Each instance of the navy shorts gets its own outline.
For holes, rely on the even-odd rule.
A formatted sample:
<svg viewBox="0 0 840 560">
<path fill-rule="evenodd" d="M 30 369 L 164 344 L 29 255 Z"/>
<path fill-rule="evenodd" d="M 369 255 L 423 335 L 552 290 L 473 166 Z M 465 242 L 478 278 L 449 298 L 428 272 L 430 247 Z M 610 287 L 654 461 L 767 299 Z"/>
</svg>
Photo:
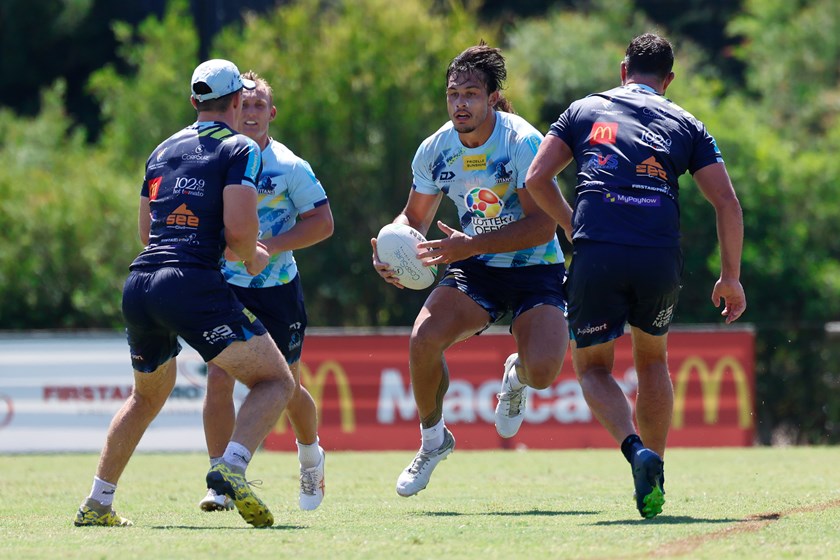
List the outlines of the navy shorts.
<svg viewBox="0 0 840 560">
<path fill-rule="evenodd" d="M 467 295 L 488 312 L 494 324 L 511 311 L 513 320 L 527 310 L 542 305 L 552 305 L 565 312 L 566 300 L 563 284 L 565 269 L 564 264 L 536 265 L 509 268 L 491 267 L 474 258 L 452 263 L 438 285 L 454 287 Z"/>
<path fill-rule="evenodd" d="M 605 343 L 622 335 L 626 323 L 654 336 L 667 334 L 677 304 L 683 266 L 683 257 L 679 247 L 640 247 L 581 240 L 575 242 L 573 256 L 569 271 L 567 286 L 569 305 L 567 314 L 571 337 L 579 348 Z"/>
<path fill-rule="evenodd" d="M 280 286 L 257 288 L 249 288 L 230 285 L 239 300 L 248 310 L 255 315 L 268 331 L 277 346 L 281 351 L 290 366 L 300 359 L 307 321 L 307 317 L 304 305 L 303 293 L 299 273 L 291 282 Z"/>
<path fill-rule="evenodd" d="M 205 361 L 210 361 L 234 341 L 244 341 L 267 332 L 259 320 L 245 310 L 230 288 L 220 271 L 211 269 L 162 267 L 154 269 L 138 269 L 131 271 L 124 285 L 122 305 L 123 315 L 127 325 L 126 331 L 134 370 L 150 373 L 181 351 L 178 335 L 198 352 Z"/>
</svg>

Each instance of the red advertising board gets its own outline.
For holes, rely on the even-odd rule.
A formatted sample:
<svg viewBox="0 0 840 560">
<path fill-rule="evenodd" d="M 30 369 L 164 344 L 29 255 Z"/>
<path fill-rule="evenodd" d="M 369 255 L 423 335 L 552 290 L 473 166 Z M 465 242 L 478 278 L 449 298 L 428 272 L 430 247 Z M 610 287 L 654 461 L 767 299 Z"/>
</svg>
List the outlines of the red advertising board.
<svg viewBox="0 0 840 560">
<path fill-rule="evenodd" d="M 407 334 L 376 334 L 368 335 L 307 335 L 301 367 L 301 378 L 319 407 L 319 437 L 327 449 L 354 450 L 416 449 L 419 445 L 419 423 L 410 386 Z M 451 383 L 444 402 L 444 417 L 462 449 L 488 449 L 526 446 L 547 449 L 610 447 L 617 445 L 589 412 L 574 374 L 569 353 L 557 381 L 548 389 L 530 392 L 524 425 L 512 439 L 499 438 L 492 421 L 505 358 L 516 349 L 510 334 L 486 333 L 453 346 L 446 354 Z M 751 331 L 674 331 L 669 334 L 669 364 L 675 392 L 674 416 L 668 446 L 751 446 L 755 431 L 754 408 L 755 396 L 754 337 Z M 633 406 L 637 386 L 629 335 L 617 340 L 614 375 Z M 285 413 L 265 442 L 266 449 L 289 450 L 293 436 Z"/>
</svg>

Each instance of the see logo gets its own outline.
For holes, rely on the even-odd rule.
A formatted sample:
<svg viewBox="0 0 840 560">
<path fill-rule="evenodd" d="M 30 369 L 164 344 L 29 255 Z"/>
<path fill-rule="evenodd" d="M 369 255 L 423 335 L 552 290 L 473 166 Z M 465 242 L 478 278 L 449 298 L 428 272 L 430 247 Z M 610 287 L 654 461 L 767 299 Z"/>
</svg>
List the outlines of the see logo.
<svg viewBox="0 0 840 560">
<path fill-rule="evenodd" d="M 654 177 L 667 181 L 668 177 L 666 172 L 661 164 L 657 161 L 655 157 L 651 156 L 636 166 L 636 175 Z"/>
<path fill-rule="evenodd" d="M 185 203 L 176 208 L 171 214 L 169 214 L 166 219 L 166 224 L 170 226 L 176 226 L 192 228 L 197 228 L 199 224 L 199 218 L 191 211 L 187 208 Z"/>
</svg>

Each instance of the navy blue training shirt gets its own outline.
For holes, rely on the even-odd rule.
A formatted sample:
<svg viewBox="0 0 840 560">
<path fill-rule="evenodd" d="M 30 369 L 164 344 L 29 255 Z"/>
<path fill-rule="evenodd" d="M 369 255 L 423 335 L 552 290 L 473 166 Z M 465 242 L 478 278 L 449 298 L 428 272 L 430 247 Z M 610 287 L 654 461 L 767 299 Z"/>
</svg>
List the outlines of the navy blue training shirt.
<svg viewBox="0 0 840 560">
<path fill-rule="evenodd" d="M 660 247 L 679 246 L 679 192 L 678 177 L 687 171 L 693 173 L 706 166 L 723 160 L 714 139 L 700 121 L 671 101 L 644 85 L 631 84 L 588 96 L 572 103 L 547 132 L 562 139 L 572 150 L 577 166 L 576 198 L 573 221 L 573 239 L 585 239 L 630 245 Z"/>
<path fill-rule="evenodd" d="M 141 195 L 150 199 L 151 224 L 149 244 L 131 264 L 130 269 L 178 265 L 219 269 L 224 248 L 223 191 L 227 185 L 245 185 L 255 188 L 262 169 L 261 151 L 254 141 L 219 122 L 197 122 L 176 133 L 158 146 L 148 159 Z"/>
</svg>

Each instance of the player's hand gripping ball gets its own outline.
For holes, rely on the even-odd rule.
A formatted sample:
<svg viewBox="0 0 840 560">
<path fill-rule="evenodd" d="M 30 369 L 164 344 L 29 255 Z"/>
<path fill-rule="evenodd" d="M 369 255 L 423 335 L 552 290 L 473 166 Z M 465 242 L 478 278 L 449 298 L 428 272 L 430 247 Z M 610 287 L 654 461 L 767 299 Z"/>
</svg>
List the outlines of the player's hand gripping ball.
<svg viewBox="0 0 840 560">
<path fill-rule="evenodd" d="M 416 290 L 422 290 L 432 285 L 435 280 L 437 272 L 437 266 L 423 266 L 422 262 L 416 257 L 424 251 L 417 248 L 417 244 L 426 241 L 425 237 L 415 229 L 405 224 L 391 223 L 384 226 L 377 235 L 376 246 L 377 254 L 380 261 L 387 264 L 395 271 L 400 283 L 405 287 Z"/>
</svg>

